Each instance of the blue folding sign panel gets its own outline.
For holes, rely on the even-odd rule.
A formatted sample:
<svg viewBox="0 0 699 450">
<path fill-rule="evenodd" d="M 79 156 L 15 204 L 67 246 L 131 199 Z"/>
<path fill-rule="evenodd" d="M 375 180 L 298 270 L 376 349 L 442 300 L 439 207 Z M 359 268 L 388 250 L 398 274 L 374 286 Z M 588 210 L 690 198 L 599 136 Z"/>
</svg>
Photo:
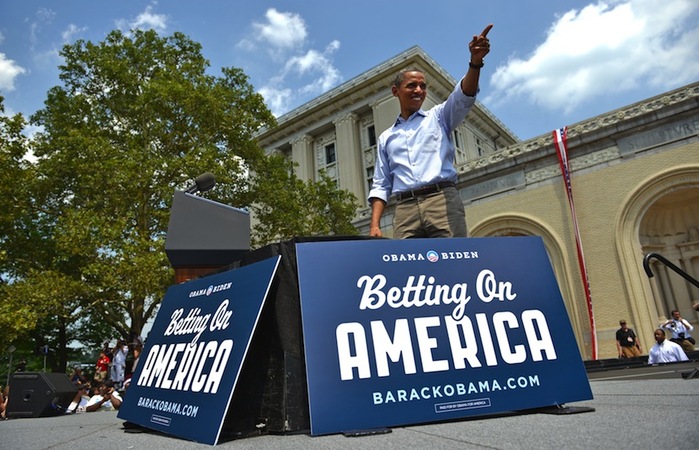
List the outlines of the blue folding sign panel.
<svg viewBox="0 0 699 450">
<path fill-rule="evenodd" d="M 276 256 L 260 262 L 170 287 L 161 305 L 118 414 L 119 418 L 162 432 L 191 440 L 213 445 L 218 441 L 232 395 L 280 258 Z"/>
<path fill-rule="evenodd" d="M 439 421 L 564 404 L 593 398 L 587 376 L 552 268 L 541 238 L 535 237 L 369 240 L 301 243 L 296 246 L 312 435 Z"/>
</svg>

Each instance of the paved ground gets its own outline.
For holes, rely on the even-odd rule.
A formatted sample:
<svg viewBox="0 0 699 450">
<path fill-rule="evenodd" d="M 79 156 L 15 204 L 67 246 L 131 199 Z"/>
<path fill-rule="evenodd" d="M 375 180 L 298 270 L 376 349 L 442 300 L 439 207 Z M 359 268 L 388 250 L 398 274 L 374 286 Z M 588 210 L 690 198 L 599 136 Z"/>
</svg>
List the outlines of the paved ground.
<svg viewBox="0 0 699 450">
<path fill-rule="evenodd" d="M 588 371 L 594 399 L 565 406 L 595 408 L 592 412 L 559 415 L 535 413 L 502 415 L 495 417 L 469 419 L 453 422 L 392 428 L 389 433 L 362 437 L 347 437 L 340 435 L 313 437 L 303 433 L 288 435 L 267 435 L 227 441 L 217 444 L 220 448 L 262 450 L 279 448 L 311 450 L 319 449 L 493 449 L 651 449 L 696 450 L 699 446 L 699 378 L 686 379 L 681 376 L 699 368 L 699 361 L 655 367 L 627 367 Z M 74 450 L 103 448 L 116 449 L 183 449 L 206 448 L 210 446 L 150 432 L 132 433 L 124 431 L 123 421 L 117 418 L 115 412 L 97 412 L 45 418 L 13 419 L 0 422 L 0 449 L 69 449 Z"/>
</svg>

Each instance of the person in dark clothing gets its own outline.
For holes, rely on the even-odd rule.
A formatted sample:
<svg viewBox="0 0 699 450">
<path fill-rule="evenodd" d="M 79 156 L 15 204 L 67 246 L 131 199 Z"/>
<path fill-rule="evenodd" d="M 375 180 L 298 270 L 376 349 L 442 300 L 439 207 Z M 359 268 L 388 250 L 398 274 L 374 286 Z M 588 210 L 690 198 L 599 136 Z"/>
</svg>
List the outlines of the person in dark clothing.
<svg viewBox="0 0 699 450">
<path fill-rule="evenodd" d="M 633 330 L 627 326 L 626 320 L 622 320 L 618 323 L 620 324 L 620 329 L 616 331 L 616 343 L 619 358 L 629 358 L 641 356 L 641 347 L 637 337 Z"/>
</svg>

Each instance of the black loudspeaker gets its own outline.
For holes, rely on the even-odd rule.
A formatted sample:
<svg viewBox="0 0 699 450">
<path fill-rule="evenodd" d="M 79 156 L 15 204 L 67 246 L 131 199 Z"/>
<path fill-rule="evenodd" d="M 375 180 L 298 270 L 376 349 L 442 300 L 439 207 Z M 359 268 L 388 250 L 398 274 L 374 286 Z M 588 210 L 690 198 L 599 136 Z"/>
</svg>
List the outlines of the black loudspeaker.
<svg viewBox="0 0 699 450">
<path fill-rule="evenodd" d="M 9 399 L 7 409 L 7 418 L 30 418 L 52 416 L 63 414 L 74 399 L 78 391 L 65 373 L 16 372 L 11 375 L 9 387 Z"/>
</svg>

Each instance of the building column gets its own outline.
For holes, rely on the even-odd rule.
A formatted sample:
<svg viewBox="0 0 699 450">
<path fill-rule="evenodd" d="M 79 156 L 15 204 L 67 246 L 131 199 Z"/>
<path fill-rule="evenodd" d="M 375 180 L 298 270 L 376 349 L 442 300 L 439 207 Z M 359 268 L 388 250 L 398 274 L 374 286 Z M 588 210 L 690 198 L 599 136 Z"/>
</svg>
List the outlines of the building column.
<svg viewBox="0 0 699 450">
<path fill-rule="evenodd" d="M 358 120 L 357 114 L 351 113 L 335 121 L 334 121 L 336 133 L 336 146 L 339 175 L 339 188 L 348 190 L 353 193 L 360 202 L 364 195 L 363 182 L 364 178 L 363 171 L 361 146 L 359 132 L 357 124 Z"/>
<path fill-rule="evenodd" d="M 292 161 L 298 165 L 295 169 L 296 175 L 302 180 L 306 181 L 315 179 L 314 161 L 313 154 L 313 137 L 307 134 L 303 134 L 295 138 L 291 141 L 292 149 Z"/>
</svg>

